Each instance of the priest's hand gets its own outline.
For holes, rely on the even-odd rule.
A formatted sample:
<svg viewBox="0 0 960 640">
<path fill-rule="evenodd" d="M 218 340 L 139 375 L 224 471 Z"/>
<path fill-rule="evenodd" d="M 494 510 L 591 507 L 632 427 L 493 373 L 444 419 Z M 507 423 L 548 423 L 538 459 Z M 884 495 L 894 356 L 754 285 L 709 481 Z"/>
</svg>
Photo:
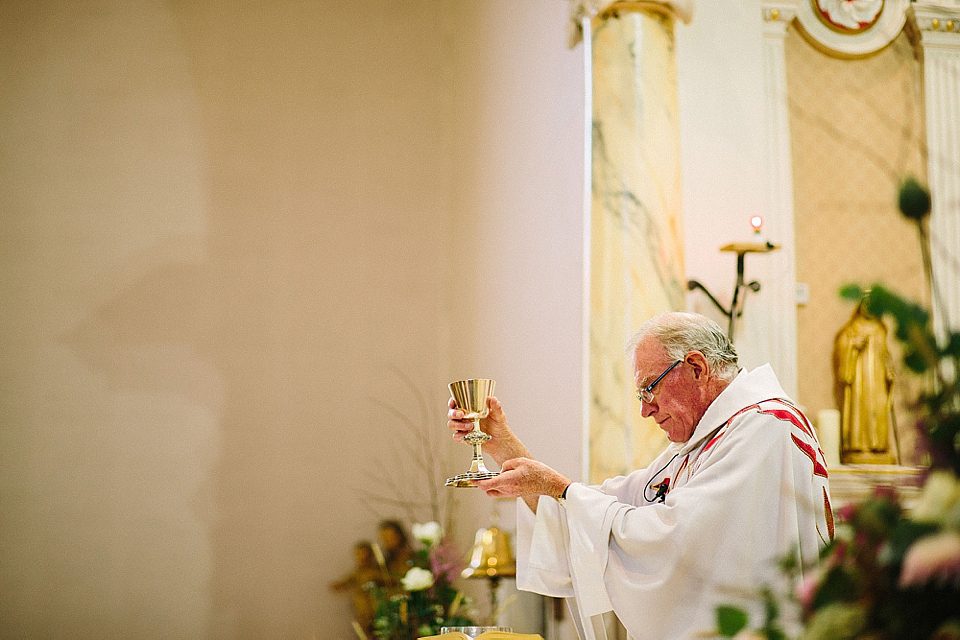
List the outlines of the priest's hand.
<svg viewBox="0 0 960 640">
<path fill-rule="evenodd" d="M 500 401 L 495 397 L 487 397 L 488 416 L 480 420 L 480 428 L 494 439 L 506 437 L 510 432 Z M 454 439 L 461 441 L 473 428 L 473 421 L 464 418 L 465 413 L 462 409 L 458 408 L 454 399 L 450 398 L 448 404 L 448 426 L 453 432 Z"/>
<path fill-rule="evenodd" d="M 528 504 L 535 503 L 540 495 L 558 498 L 572 481 L 542 462 L 522 457 L 504 461 L 499 476 L 486 480 L 475 481 L 476 485 L 492 497 L 524 497 Z"/>
</svg>

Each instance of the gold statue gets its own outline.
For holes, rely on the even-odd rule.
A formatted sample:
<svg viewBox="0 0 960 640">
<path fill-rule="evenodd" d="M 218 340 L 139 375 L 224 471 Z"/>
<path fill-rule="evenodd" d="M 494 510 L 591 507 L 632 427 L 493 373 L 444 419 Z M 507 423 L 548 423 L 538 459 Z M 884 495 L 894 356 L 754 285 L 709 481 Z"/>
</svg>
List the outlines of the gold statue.
<svg viewBox="0 0 960 640">
<path fill-rule="evenodd" d="M 895 464 L 898 457 L 891 446 L 891 433 L 895 438 L 892 408 L 893 361 L 887 346 L 887 330 L 882 321 L 867 310 L 865 296 L 860 302 L 849 320 L 836 335 L 834 346 L 834 363 L 836 400 L 841 413 L 841 462 L 845 464 Z"/>
<path fill-rule="evenodd" d="M 355 621 L 364 631 L 368 636 L 372 636 L 376 603 L 371 588 L 385 583 L 383 574 L 376 561 L 372 544 L 368 541 L 364 540 L 356 543 L 354 548 L 355 568 L 349 573 L 337 580 L 330 583 L 330 589 L 337 592 L 348 591 L 352 597 Z"/>
<path fill-rule="evenodd" d="M 384 520 L 379 523 L 378 529 L 380 544 L 373 549 L 383 557 L 377 559 L 386 571 L 390 586 L 397 586 L 408 571 L 413 565 L 413 559 L 414 551 L 404 528 L 398 520 Z"/>
</svg>

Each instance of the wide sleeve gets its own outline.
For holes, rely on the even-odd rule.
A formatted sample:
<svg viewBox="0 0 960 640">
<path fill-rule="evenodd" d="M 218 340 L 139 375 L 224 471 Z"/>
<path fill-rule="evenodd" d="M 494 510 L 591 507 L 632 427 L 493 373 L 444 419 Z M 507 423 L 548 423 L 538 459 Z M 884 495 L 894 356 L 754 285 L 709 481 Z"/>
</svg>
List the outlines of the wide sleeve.
<svg viewBox="0 0 960 640">
<path fill-rule="evenodd" d="M 536 515 L 529 508 L 523 499 L 517 499 L 517 585 L 519 589 L 556 597 L 570 597 L 574 595 L 574 569 L 582 565 L 585 555 L 591 558 L 590 566 L 602 565 L 606 560 L 612 514 L 635 504 L 653 469 L 661 469 L 665 460 L 672 459 L 667 454 L 663 454 L 646 469 L 609 479 L 598 487 L 573 482 L 568 489 L 565 507 L 552 497 L 540 496 Z M 594 587 L 602 587 L 600 574 L 594 572 L 592 578 L 582 576 L 578 581 L 583 587 L 588 581 Z M 577 563 L 571 563 L 571 558 L 577 558 Z M 570 528 L 569 521 L 577 524 Z"/>
<path fill-rule="evenodd" d="M 522 499 L 517 499 L 517 585 L 519 589 L 554 597 L 570 597 L 574 596 L 570 571 L 566 522 L 559 503 L 551 498 L 541 496 L 535 515 Z"/>
</svg>

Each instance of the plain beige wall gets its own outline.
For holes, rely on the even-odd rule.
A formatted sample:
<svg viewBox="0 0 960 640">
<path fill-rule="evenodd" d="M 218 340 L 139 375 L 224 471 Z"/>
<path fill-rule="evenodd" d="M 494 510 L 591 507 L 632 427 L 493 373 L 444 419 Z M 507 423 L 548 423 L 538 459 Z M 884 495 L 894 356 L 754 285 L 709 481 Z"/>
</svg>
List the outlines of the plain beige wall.
<svg viewBox="0 0 960 640">
<path fill-rule="evenodd" d="M 581 470 L 583 49 L 567 50 L 565 0 L 406 0 L 399 2 L 295 0 L 0 0 L 0 565 L 0 637 L 349 638 L 349 603 L 325 586 L 350 568 L 353 541 L 371 536 L 386 507 L 370 496 L 430 498 L 436 484 L 411 467 L 411 434 L 403 419 L 440 431 L 434 447 L 439 480 L 464 468 L 470 455 L 443 434 L 445 384 L 456 377 L 493 376 L 513 424 L 536 455 L 575 478 Z M 762 23 L 759 0 L 698 3 L 693 24 L 677 25 L 686 269 L 719 295 L 730 295 L 734 264 L 717 250 L 763 202 Z M 492 511 L 491 502 L 472 492 L 438 493 L 455 499 L 457 539 L 466 544 Z M 505 527 L 511 527 L 512 507 L 499 505 Z M 425 504 L 412 517 L 429 517 Z"/>
<path fill-rule="evenodd" d="M 582 261 L 582 53 L 565 47 L 566 4 L 557 0 L 514 2 L 233 0 L 0 2 L 0 331 L 3 353 L 0 414 L 0 637 L 350 637 L 348 600 L 325 585 L 351 568 L 353 541 L 373 536 L 381 515 L 410 515 L 370 498 L 370 494 L 427 501 L 435 484 L 410 466 L 412 434 L 401 416 L 437 432 L 438 479 L 466 469 L 470 452 L 446 437 L 443 414 L 447 381 L 460 376 L 495 376 L 512 420 L 542 457 L 572 476 L 579 470 Z M 456 508 L 459 540 L 468 542 L 492 509 L 489 501 L 465 492 Z M 429 506 L 417 506 L 413 518 L 430 518 Z"/>
<path fill-rule="evenodd" d="M 917 226 L 904 218 L 897 208 L 898 183 L 909 175 L 925 183 L 926 169 L 922 64 L 904 32 L 879 54 L 859 60 L 836 60 L 816 51 L 793 26 L 786 37 L 793 159 L 797 261 L 797 280 L 808 285 L 809 303 L 798 309 L 799 388 L 798 397 L 811 419 L 824 409 L 842 409 L 842 400 L 836 399 L 833 352 L 836 335 L 850 319 L 857 305 L 838 296 L 840 287 L 853 283 L 868 287 L 879 282 L 909 299 L 930 306 L 930 296 L 924 276 Z M 893 399 L 903 464 L 919 464 L 912 401 L 918 392 L 918 379 L 902 366 L 900 348 L 891 329 L 887 342 L 894 356 Z"/>
</svg>

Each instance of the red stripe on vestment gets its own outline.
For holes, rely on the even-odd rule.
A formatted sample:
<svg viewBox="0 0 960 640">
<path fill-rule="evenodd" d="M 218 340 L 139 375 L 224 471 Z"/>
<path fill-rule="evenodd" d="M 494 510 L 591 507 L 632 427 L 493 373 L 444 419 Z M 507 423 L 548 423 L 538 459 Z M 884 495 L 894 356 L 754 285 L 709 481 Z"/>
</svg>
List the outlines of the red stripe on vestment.
<svg viewBox="0 0 960 640">
<path fill-rule="evenodd" d="M 803 432 L 812 437 L 813 435 L 811 428 L 807 425 L 803 419 L 792 411 L 784 409 L 761 409 L 760 413 L 772 415 L 777 418 L 784 421 L 789 421 L 803 431 Z"/>
<path fill-rule="evenodd" d="M 711 439 L 703 448 L 702 452 L 706 452 L 708 450 L 725 434 L 726 430 L 724 429 Z"/>
<path fill-rule="evenodd" d="M 823 493 L 825 513 L 828 529 L 829 536 L 831 541 L 833 540 L 835 531 L 835 524 L 832 509 L 826 488 L 824 486 Z"/>
<path fill-rule="evenodd" d="M 806 432 L 811 435 L 813 434 L 813 429 L 812 425 L 802 411 L 789 401 L 781 398 L 774 400 L 792 409 L 799 417 L 803 422 L 806 428 Z"/>
<path fill-rule="evenodd" d="M 815 449 L 810 445 L 802 441 L 795 435 L 791 433 L 791 437 L 798 448 L 806 455 L 810 458 L 813 464 L 813 468 L 814 474 L 826 478 L 828 477 L 827 469 L 818 461 Z"/>
</svg>

